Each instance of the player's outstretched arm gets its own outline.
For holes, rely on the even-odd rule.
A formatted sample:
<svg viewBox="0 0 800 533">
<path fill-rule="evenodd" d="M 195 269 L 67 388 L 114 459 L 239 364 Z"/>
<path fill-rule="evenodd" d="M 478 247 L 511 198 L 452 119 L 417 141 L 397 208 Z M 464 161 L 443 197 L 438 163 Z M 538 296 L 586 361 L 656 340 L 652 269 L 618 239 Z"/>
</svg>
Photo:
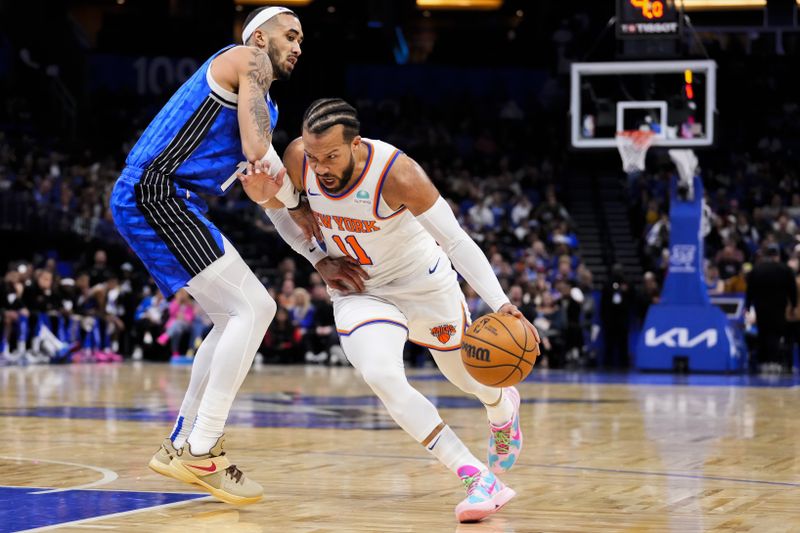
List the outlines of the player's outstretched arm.
<svg viewBox="0 0 800 533">
<path fill-rule="evenodd" d="M 384 186 L 383 197 L 391 209 L 397 209 L 404 205 L 436 240 L 445 251 L 457 270 L 485 302 L 495 311 L 510 314 L 522 320 L 533 331 L 536 341 L 540 343 L 540 337 L 536 329 L 508 299 L 483 252 L 461 227 L 448 204 L 441 196 L 422 168 L 415 161 L 402 154 L 392 168 Z"/>
</svg>

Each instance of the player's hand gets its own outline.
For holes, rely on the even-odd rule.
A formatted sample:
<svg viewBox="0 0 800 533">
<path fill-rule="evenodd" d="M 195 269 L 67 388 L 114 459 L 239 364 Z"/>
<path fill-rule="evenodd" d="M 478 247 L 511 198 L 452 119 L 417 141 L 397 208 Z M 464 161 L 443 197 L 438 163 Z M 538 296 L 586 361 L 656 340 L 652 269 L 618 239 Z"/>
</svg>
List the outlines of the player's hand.
<svg viewBox="0 0 800 533">
<path fill-rule="evenodd" d="M 315 239 L 319 243 L 323 242 L 324 238 L 308 203 L 308 202 L 301 200 L 300 204 L 297 208 L 289 210 L 289 213 L 295 223 L 303 232 L 307 240 Z"/>
<path fill-rule="evenodd" d="M 260 160 L 253 163 L 249 163 L 245 173 L 237 173 L 236 175 L 243 187 L 247 195 L 252 201 L 261 206 L 267 204 L 281 188 L 286 172 L 284 167 L 276 174 L 272 176 L 269 172 L 269 164 L 265 161 Z"/>
<path fill-rule="evenodd" d="M 529 321 L 524 316 L 517 307 L 509 302 L 505 304 L 498 309 L 498 312 L 501 313 L 513 316 L 519 319 L 533 332 L 535 341 L 537 342 L 537 344 L 541 343 L 541 338 L 535 326 Z"/>
<path fill-rule="evenodd" d="M 348 256 L 337 258 L 326 257 L 322 259 L 314 265 L 327 285 L 332 288 L 346 293 L 357 292 L 363 292 L 365 288 L 364 281 L 370 277 L 361 267 L 356 260 Z"/>
</svg>

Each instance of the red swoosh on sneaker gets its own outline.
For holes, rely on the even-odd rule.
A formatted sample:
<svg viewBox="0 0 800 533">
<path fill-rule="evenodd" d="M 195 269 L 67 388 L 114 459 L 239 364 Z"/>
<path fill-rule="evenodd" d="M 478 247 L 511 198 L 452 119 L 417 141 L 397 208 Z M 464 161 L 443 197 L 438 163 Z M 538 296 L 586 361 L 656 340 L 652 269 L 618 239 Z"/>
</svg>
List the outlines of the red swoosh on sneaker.
<svg viewBox="0 0 800 533">
<path fill-rule="evenodd" d="M 189 464 L 188 466 L 192 467 L 193 468 L 211 473 L 216 471 L 216 465 L 213 461 L 209 467 L 206 467 Z"/>
<path fill-rule="evenodd" d="M 492 485 L 488 488 L 487 493 L 488 495 L 489 493 L 490 497 L 497 483 L 496 478 Z"/>
</svg>

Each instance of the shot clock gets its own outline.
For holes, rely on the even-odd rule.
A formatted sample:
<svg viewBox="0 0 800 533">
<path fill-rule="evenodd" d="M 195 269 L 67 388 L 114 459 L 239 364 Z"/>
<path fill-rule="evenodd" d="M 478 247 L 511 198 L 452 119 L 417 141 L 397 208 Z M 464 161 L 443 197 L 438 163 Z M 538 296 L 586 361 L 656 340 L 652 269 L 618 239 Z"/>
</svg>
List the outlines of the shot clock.
<svg viewBox="0 0 800 533">
<path fill-rule="evenodd" d="M 682 20 L 680 7 L 675 0 L 617 0 L 617 37 L 622 38 L 677 38 L 680 34 L 682 27 Z"/>
</svg>

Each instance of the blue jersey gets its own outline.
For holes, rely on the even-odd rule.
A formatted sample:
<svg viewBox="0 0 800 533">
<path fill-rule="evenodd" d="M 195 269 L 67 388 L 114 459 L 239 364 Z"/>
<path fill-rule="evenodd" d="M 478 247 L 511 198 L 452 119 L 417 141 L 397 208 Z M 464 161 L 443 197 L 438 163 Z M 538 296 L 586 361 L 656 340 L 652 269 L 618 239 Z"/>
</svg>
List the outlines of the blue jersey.
<svg viewBox="0 0 800 533">
<path fill-rule="evenodd" d="M 177 91 L 151 122 L 127 157 L 126 166 L 164 175 L 189 191 L 218 195 L 224 194 L 226 188 L 232 183 L 229 179 L 243 159 L 237 112 L 237 95 L 223 88 L 211 77 L 210 64 L 214 57 L 234 46 L 230 45 L 210 58 Z M 271 128 L 275 127 L 278 117 L 278 108 L 267 93 L 266 100 L 270 116 Z"/>
</svg>

